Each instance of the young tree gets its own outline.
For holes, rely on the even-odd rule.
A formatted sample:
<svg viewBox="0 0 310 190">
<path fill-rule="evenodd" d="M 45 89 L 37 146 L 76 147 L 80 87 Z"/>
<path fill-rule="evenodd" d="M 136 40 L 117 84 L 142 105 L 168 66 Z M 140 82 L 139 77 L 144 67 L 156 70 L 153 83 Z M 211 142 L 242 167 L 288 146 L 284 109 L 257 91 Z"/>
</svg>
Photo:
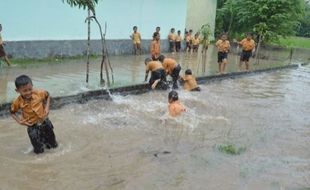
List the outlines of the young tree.
<svg viewBox="0 0 310 190">
<path fill-rule="evenodd" d="M 89 65 L 90 45 L 90 21 L 95 20 L 95 21 L 99 28 L 101 40 L 102 50 L 102 56 L 100 74 L 100 80 L 101 84 L 104 84 L 105 82 L 103 78 L 103 64 L 105 68 L 108 87 L 111 85 L 109 73 L 110 68 L 112 77 L 112 82 L 114 82 L 113 74 L 113 70 L 110 63 L 107 55 L 107 51 L 105 43 L 105 34 L 103 34 L 102 29 L 102 28 L 96 17 L 95 7 L 98 3 L 99 0 L 62 0 L 63 2 L 65 1 L 72 7 L 76 7 L 89 10 L 88 11 L 88 16 L 86 20 L 88 24 L 88 31 L 87 60 L 86 81 L 88 84 L 89 72 Z M 108 66 L 108 64 L 109 65 L 109 69 Z"/>
</svg>

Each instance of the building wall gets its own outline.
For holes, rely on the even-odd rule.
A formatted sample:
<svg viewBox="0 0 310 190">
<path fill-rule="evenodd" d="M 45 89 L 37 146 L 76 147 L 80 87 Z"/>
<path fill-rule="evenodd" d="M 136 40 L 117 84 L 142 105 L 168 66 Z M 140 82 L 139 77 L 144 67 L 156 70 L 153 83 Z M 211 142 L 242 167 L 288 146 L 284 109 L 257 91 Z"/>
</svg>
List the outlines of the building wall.
<svg viewBox="0 0 310 190">
<path fill-rule="evenodd" d="M 11 57 L 22 58 L 41 58 L 53 56 L 73 56 L 85 54 L 87 34 L 87 26 L 85 19 L 88 11 L 69 6 L 61 0 L 1 0 L 0 22 L 3 26 L 2 37 L 7 43 L 5 48 L 7 52 Z M 183 32 L 185 28 L 190 28 L 196 31 L 200 28 L 202 24 L 210 23 L 214 30 L 216 0 L 108 0 L 101 0 L 96 8 L 97 17 L 102 26 L 107 22 L 107 33 L 106 35 L 108 50 L 111 55 L 129 54 L 132 53 L 132 46 L 129 37 L 132 32 L 132 27 L 136 25 L 144 40 L 142 43 L 144 53 L 148 52 L 151 38 L 156 26 L 161 26 L 162 52 L 168 51 L 167 35 L 172 27 Z M 95 23 L 92 23 L 91 30 L 92 47 L 91 51 L 95 54 L 100 53 L 99 31 Z"/>
<path fill-rule="evenodd" d="M 10 41 L 37 40 L 68 40 L 77 39 L 79 40 L 87 38 L 87 24 L 84 22 L 88 11 L 69 6 L 61 0 L 1 0 L 0 22 L 3 26 L 3 30 L 2 35 L 5 40 Z M 151 39 L 156 26 L 161 26 L 161 33 L 163 38 L 166 38 L 171 27 L 183 30 L 185 28 L 186 6 L 186 0 L 105 0 L 101 0 L 96 8 L 97 17 L 102 26 L 107 21 L 107 39 L 129 39 L 129 36 L 132 32 L 132 26 L 137 25 L 144 39 Z M 96 25 L 92 23 L 92 39 L 99 39 L 100 35 Z"/>
<path fill-rule="evenodd" d="M 202 25 L 207 24 L 209 24 L 213 33 L 212 38 L 214 37 L 215 21 L 216 12 L 217 0 L 188 0 L 187 3 L 186 27 L 187 30 L 191 29 L 196 33 L 200 29 Z"/>
</svg>

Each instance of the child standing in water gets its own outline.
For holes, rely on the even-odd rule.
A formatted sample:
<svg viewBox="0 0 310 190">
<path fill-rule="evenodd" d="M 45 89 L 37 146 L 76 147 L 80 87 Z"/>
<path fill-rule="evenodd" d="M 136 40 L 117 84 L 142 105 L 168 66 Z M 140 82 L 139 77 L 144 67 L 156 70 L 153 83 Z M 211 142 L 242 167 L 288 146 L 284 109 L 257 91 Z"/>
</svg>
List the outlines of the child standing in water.
<svg viewBox="0 0 310 190">
<path fill-rule="evenodd" d="M 196 33 L 193 39 L 192 40 L 193 52 L 198 52 L 198 50 L 200 42 L 199 33 Z"/>
<path fill-rule="evenodd" d="M 139 32 L 137 32 L 137 26 L 134 26 L 133 28 L 133 32 L 131 36 L 130 36 L 133 42 L 134 52 L 135 55 L 137 55 L 137 51 L 139 51 L 140 56 L 141 54 L 141 36 Z"/>
<path fill-rule="evenodd" d="M 154 61 L 158 60 L 158 58 L 160 55 L 160 37 L 159 32 L 154 32 L 153 37 L 153 41 L 151 43 L 151 49 L 150 47 L 151 56 Z"/>
<path fill-rule="evenodd" d="M 188 68 L 185 72 L 185 75 L 182 77 L 181 78 L 182 81 L 184 81 L 184 89 L 188 91 L 201 91 L 200 87 L 197 84 L 196 78 L 192 75 L 192 71 L 189 69 Z"/>
<path fill-rule="evenodd" d="M 218 60 L 219 72 L 220 74 L 224 74 L 225 73 L 225 69 L 227 64 L 228 53 L 230 48 L 230 44 L 228 40 L 227 41 L 227 36 L 226 34 L 222 34 L 220 39 L 216 42 L 216 46 L 218 49 Z"/>
<path fill-rule="evenodd" d="M 33 89 L 33 85 L 31 80 L 27 75 L 22 75 L 17 77 L 15 81 L 16 90 L 20 95 L 13 102 L 11 106 L 11 115 L 18 123 L 27 127 L 27 131 L 32 145 L 34 149 L 34 153 L 38 154 L 44 152 L 44 146 L 49 149 L 51 148 L 55 148 L 58 146 L 53 129 L 53 125 L 48 118 L 50 101 L 50 97 L 48 92 L 44 90 L 37 90 Z M 18 116 L 16 113 L 21 109 L 21 116 Z"/>
<path fill-rule="evenodd" d="M 166 74 L 171 76 L 173 81 L 173 89 L 177 89 L 178 87 L 178 86 L 177 82 L 179 78 L 179 74 L 181 70 L 181 67 L 174 59 L 170 58 L 165 58 L 165 56 L 164 55 L 160 55 L 158 59 L 162 64 L 166 72 Z"/>
<path fill-rule="evenodd" d="M 155 89 L 158 85 L 160 90 L 161 89 L 165 90 L 168 88 L 165 71 L 162 65 L 159 61 L 152 61 L 152 59 L 146 57 L 145 62 L 146 71 L 145 76 L 145 82 L 147 81 L 149 72 L 151 72 L 151 77 L 149 80 L 149 85 L 150 85 L 152 89 Z"/>
<path fill-rule="evenodd" d="M 181 115 L 181 113 L 186 111 L 185 107 L 181 103 L 178 99 L 178 93 L 176 91 L 172 90 L 169 94 L 168 96 L 168 100 L 169 104 L 168 107 L 169 115 L 173 117 L 177 117 L 177 116 Z"/>
<path fill-rule="evenodd" d="M 179 29 L 177 32 L 176 41 L 175 46 L 176 44 L 176 52 L 179 52 L 181 49 L 181 43 L 182 39 L 181 32 Z"/>
<path fill-rule="evenodd" d="M 175 29 L 173 28 L 172 27 L 168 36 L 169 44 L 170 52 L 175 52 L 176 48 L 175 44 L 176 40 L 176 38 Z"/>
<path fill-rule="evenodd" d="M 245 38 L 240 42 L 236 41 L 238 44 L 242 46 L 242 52 L 240 58 L 239 69 L 241 72 L 242 68 L 242 63 L 244 62 L 246 67 L 246 71 L 249 71 L 250 69 L 250 67 L 249 60 L 252 55 L 252 52 L 255 48 L 255 42 L 252 38 L 252 34 L 250 33 L 248 33 L 246 38 Z"/>
</svg>

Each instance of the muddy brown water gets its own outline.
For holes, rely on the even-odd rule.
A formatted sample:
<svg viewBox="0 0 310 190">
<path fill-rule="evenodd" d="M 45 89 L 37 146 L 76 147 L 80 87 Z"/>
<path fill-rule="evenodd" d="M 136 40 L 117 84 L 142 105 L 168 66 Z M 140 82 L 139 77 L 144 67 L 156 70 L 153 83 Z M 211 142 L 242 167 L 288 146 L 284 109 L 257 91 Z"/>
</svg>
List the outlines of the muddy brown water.
<svg viewBox="0 0 310 190">
<path fill-rule="evenodd" d="M 112 190 L 122 189 L 127 190 L 163 189 L 171 190 L 206 189 L 229 190 L 279 190 L 288 189 L 295 190 L 310 188 L 310 99 L 308 95 L 310 91 L 310 66 L 281 71 L 209 83 L 201 85 L 202 91 L 198 93 L 191 93 L 179 90 L 179 97 L 187 108 L 187 112 L 177 119 L 172 119 L 167 116 L 167 92 L 159 91 L 139 95 L 121 96 L 113 95 L 113 101 L 100 100 L 92 101 L 85 104 L 72 104 L 50 112 L 50 118 L 55 126 L 55 133 L 59 142 L 59 148 L 47 151 L 41 155 L 34 155 L 24 127 L 19 125 L 10 118 L 0 118 L 0 189 L 21 190 L 33 189 L 60 190 L 82 189 L 95 190 L 99 189 Z M 229 144 L 246 149 L 239 155 L 233 155 L 219 151 L 219 146 Z M 136 80 L 140 81 L 144 76 L 138 75 Z"/>
</svg>

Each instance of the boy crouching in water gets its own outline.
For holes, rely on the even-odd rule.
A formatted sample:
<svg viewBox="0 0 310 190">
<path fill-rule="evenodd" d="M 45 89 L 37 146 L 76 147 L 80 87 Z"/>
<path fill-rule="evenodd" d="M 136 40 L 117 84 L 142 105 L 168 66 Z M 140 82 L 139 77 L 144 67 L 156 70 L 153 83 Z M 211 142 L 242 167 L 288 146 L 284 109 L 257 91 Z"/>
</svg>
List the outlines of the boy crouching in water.
<svg viewBox="0 0 310 190">
<path fill-rule="evenodd" d="M 166 79 L 166 76 L 164 68 L 160 62 L 158 61 L 152 61 L 152 59 L 150 58 L 146 58 L 145 61 L 146 70 L 145 77 L 145 82 L 146 82 L 148 77 L 148 73 L 151 72 L 151 76 L 149 80 L 149 83 L 152 89 L 154 89 L 158 86 L 159 89 L 167 90 L 168 86 Z"/>
<path fill-rule="evenodd" d="M 25 75 L 21 75 L 15 79 L 16 92 L 20 94 L 13 102 L 11 106 L 11 115 L 18 123 L 27 127 L 27 131 L 32 145 L 34 149 L 34 153 L 38 154 L 44 152 L 44 146 L 49 149 L 51 148 L 55 148 L 58 146 L 53 129 L 53 125 L 48 118 L 49 109 L 50 101 L 50 97 L 48 92 L 44 90 L 37 90 L 33 89 L 33 85 L 31 79 Z M 18 116 L 16 113 L 21 109 L 21 116 Z"/>
<path fill-rule="evenodd" d="M 188 91 L 201 91 L 200 87 L 197 84 L 196 78 L 192 75 L 192 71 L 189 69 L 188 68 L 185 72 L 185 75 L 181 77 L 181 81 L 185 82 L 184 83 L 184 89 Z"/>
<path fill-rule="evenodd" d="M 169 104 L 168 107 L 169 115 L 173 117 L 177 117 L 177 116 L 181 115 L 181 113 L 186 111 L 185 107 L 181 103 L 178 99 L 178 93 L 176 91 L 172 90 L 168 95 L 168 100 Z"/>
</svg>

